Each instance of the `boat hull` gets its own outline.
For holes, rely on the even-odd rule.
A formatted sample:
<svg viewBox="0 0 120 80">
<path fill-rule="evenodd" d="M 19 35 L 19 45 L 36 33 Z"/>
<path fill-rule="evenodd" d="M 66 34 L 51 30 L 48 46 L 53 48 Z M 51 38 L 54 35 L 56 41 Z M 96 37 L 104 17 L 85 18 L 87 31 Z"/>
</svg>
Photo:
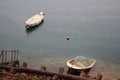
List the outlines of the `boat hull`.
<svg viewBox="0 0 120 80">
<path fill-rule="evenodd" d="M 43 20 L 45 15 L 43 14 L 39 14 L 35 15 L 30 18 L 25 22 L 26 24 L 26 28 L 31 28 L 31 27 L 39 25 Z"/>
<path fill-rule="evenodd" d="M 92 67 L 95 65 L 96 61 L 97 60 L 91 59 L 89 59 L 82 56 L 78 56 L 74 58 L 67 61 L 66 63 L 69 68 L 68 70 L 68 74 L 77 75 L 79 75 L 83 73 L 87 75 Z"/>
<path fill-rule="evenodd" d="M 78 56 L 74 58 L 67 61 L 67 63 L 66 63 L 69 68 L 79 70 L 83 70 L 92 68 L 95 64 L 96 62 L 97 61 L 93 59 L 89 59 L 82 56 Z"/>
<path fill-rule="evenodd" d="M 70 74 L 75 75 L 79 75 L 83 72 L 86 74 L 88 74 L 91 69 L 92 68 L 84 69 L 74 69 L 69 67 L 67 73 Z"/>
</svg>

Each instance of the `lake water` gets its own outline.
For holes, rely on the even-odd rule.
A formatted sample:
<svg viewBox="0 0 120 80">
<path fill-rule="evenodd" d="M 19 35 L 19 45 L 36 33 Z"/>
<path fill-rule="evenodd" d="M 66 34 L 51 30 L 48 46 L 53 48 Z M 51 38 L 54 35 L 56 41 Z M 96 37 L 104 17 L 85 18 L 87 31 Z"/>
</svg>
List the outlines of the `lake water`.
<svg viewBox="0 0 120 80">
<path fill-rule="evenodd" d="M 17 49 L 20 51 L 19 58 L 21 62 L 28 62 L 30 67 L 35 67 L 41 65 L 57 65 L 62 66 L 69 59 L 75 57 L 79 55 L 85 56 L 89 58 L 93 58 L 97 60 L 97 64 L 96 65 L 100 73 L 110 76 L 115 77 L 119 77 L 120 75 L 120 21 L 120 4 L 119 6 L 120 1 L 118 0 L 47 0 L 49 1 L 41 0 L 19 0 L 21 1 L 15 0 L 1 0 L 0 3 L 0 50 L 5 49 Z M 25 21 L 30 17 L 34 15 L 39 13 L 41 11 L 45 12 L 45 17 L 44 21 L 40 26 L 35 28 L 35 29 L 28 31 L 26 31 L 25 25 Z M 66 37 L 68 35 L 69 35 L 71 39 L 67 42 Z"/>
</svg>

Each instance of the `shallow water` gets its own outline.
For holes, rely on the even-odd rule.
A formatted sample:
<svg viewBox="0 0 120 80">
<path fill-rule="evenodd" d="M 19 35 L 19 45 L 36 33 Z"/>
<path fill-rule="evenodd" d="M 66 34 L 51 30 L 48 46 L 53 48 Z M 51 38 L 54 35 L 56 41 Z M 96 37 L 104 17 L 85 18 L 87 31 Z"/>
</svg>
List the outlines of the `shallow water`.
<svg viewBox="0 0 120 80">
<path fill-rule="evenodd" d="M 112 73 L 114 74 L 105 74 L 108 75 L 113 75 L 111 76 L 116 77 L 120 76 L 120 63 L 119 59 L 120 55 L 120 14 L 120 9 L 119 0 L 59 0 L 61 1 L 54 0 L 50 0 L 46 1 L 38 0 L 32 1 L 34 0 L 19 0 L 21 1 L 13 0 L 1 0 L 0 3 L 0 49 L 16 49 L 20 50 L 19 58 L 22 63 L 24 61 L 29 63 L 32 62 L 32 63 L 28 65 L 33 67 L 41 65 L 39 64 L 46 65 L 65 64 L 65 62 L 69 59 L 79 55 L 85 56 L 89 58 L 93 58 L 97 60 L 97 65 L 96 65 L 100 70 L 101 71 L 109 73 L 113 72 Z M 40 12 L 41 11 L 45 12 L 45 18 L 43 23 L 38 27 L 32 30 L 26 31 L 25 26 L 25 21 L 30 17 Z M 67 35 L 69 35 L 71 39 L 67 42 L 66 38 Z"/>
</svg>

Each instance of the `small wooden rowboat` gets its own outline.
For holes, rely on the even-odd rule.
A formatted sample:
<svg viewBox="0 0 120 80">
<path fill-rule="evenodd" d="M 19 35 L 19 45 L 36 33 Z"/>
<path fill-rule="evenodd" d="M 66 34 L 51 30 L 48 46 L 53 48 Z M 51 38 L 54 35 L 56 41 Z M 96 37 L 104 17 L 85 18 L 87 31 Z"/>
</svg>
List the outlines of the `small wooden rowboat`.
<svg viewBox="0 0 120 80">
<path fill-rule="evenodd" d="M 41 14 L 37 14 L 33 16 L 30 18 L 25 22 L 27 27 L 25 28 L 28 28 L 39 25 L 42 21 L 44 19 L 45 13 L 41 12 L 39 13 Z"/>
<path fill-rule="evenodd" d="M 96 61 L 97 60 L 91 59 L 89 59 L 85 57 L 82 56 L 78 56 L 74 58 L 67 61 L 67 63 L 66 63 L 69 68 L 81 70 L 90 69 L 91 68 L 95 65 Z"/>
</svg>

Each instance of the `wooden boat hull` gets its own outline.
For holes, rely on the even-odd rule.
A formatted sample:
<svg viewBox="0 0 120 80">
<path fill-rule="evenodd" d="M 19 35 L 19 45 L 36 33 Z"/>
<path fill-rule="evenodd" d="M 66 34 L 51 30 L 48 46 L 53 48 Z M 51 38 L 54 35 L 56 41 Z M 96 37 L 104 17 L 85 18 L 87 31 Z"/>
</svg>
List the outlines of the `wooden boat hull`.
<svg viewBox="0 0 120 80">
<path fill-rule="evenodd" d="M 45 15 L 43 12 L 40 12 L 40 14 L 35 15 L 27 20 L 25 23 L 26 23 L 26 28 L 31 28 L 31 27 L 39 25 L 43 20 Z"/>
<path fill-rule="evenodd" d="M 96 61 L 97 60 L 91 59 L 89 59 L 82 56 L 78 56 L 74 58 L 67 61 L 67 63 L 66 63 L 69 68 L 79 70 L 83 70 L 90 69 L 95 65 Z"/>
</svg>

